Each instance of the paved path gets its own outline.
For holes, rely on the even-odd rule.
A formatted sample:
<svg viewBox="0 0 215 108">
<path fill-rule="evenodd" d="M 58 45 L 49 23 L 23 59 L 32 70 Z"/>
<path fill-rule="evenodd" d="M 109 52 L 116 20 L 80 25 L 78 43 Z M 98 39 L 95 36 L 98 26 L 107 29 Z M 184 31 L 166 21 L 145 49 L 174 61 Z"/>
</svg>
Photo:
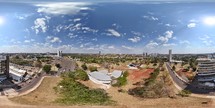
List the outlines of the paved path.
<svg viewBox="0 0 215 108">
<path fill-rule="evenodd" d="M 170 63 L 165 63 L 167 69 L 171 77 L 175 84 L 178 84 L 175 86 L 179 86 L 177 88 L 180 90 L 182 90 L 186 88 L 187 86 L 187 84 L 177 77 L 177 75 L 175 74 L 178 74 L 173 71 L 172 70 L 169 64 Z"/>
</svg>

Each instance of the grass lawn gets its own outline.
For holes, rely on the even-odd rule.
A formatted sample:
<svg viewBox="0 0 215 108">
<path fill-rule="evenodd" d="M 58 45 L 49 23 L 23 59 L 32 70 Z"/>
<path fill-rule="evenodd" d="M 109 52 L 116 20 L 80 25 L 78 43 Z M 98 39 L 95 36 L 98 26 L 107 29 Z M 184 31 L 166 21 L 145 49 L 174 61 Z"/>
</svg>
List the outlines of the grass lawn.
<svg viewBox="0 0 215 108">
<path fill-rule="evenodd" d="M 15 102 L 16 103 L 32 105 L 57 105 L 53 102 L 56 98 L 57 100 L 58 95 L 55 92 L 53 88 L 53 87 L 57 85 L 57 83 L 62 79 L 58 77 L 46 77 L 38 88 L 34 91 L 26 95 L 12 98 L 10 98 L 10 100 Z"/>
</svg>

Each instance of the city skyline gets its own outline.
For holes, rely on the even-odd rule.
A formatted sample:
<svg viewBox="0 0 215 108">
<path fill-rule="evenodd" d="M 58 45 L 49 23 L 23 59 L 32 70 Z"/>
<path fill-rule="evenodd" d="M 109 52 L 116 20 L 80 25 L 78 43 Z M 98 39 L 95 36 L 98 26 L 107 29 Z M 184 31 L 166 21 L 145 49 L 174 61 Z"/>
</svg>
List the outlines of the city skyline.
<svg viewBox="0 0 215 108">
<path fill-rule="evenodd" d="M 189 1 L 170 2 L 170 0 L 158 0 L 153 2 L 139 1 L 132 3 L 128 0 L 118 0 L 118 2 L 108 2 L 105 0 L 102 2 L 97 2 L 96 0 L 73 2 L 75 1 L 65 2 L 59 2 L 61 1 L 52 2 L 48 1 L 40 3 L 34 0 L 30 1 L 23 0 L 18 3 L 13 1 L 1 2 L 0 7 L 0 53 L 18 53 L 22 52 L 27 53 L 40 53 L 49 52 L 53 53 L 59 50 L 61 50 L 66 53 L 97 53 L 100 51 L 103 53 L 117 53 L 140 54 L 144 52 L 153 53 L 168 53 L 168 49 L 172 49 L 174 53 L 182 54 L 191 53 L 210 53 L 215 52 L 214 42 L 215 40 L 215 31 L 213 30 L 215 27 L 215 15 L 214 8 L 215 2 L 209 0 L 204 3 Z"/>
</svg>

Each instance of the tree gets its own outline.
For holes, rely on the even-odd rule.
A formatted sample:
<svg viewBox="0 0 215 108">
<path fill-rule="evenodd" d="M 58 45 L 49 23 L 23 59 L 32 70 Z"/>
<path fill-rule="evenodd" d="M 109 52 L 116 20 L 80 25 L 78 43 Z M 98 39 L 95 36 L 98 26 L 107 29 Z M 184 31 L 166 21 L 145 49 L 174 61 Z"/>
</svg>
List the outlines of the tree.
<svg viewBox="0 0 215 108">
<path fill-rule="evenodd" d="M 61 68 L 61 65 L 60 64 L 56 64 L 54 65 L 58 68 Z"/>
<path fill-rule="evenodd" d="M 176 68 L 174 65 L 172 68 L 175 72 Z"/>
<path fill-rule="evenodd" d="M 90 72 L 97 71 L 97 67 L 91 66 L 89 68 Z"/>
<path fill-rule="evenodd" d="M 86 64 L 87 63 L 82 64 L 81 66 L 83 70 L 87 70 L 88 68 Z"/>
<path fill-rule="evenodd" d="M 46 65 L 43 67 L 43 71 L 45 71 L 48 75 L 50 73 L 51 69 L 51 65 Z"/>
<path fill-rule="evenodd" d="M 38 67 L 41 68 L 42 66 L 42 62 L 39 60 L 38 60 L 33 63 L 34 67 Z"/>
</svg>

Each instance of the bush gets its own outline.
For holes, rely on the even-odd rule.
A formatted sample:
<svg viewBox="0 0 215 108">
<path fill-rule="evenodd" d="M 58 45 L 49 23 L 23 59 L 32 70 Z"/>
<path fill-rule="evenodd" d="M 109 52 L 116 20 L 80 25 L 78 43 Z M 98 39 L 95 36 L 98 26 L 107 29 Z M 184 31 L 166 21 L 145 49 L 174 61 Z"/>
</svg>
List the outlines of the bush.
<svg viewBox="0 0 215 108">
<path fill-rule="evenodd" d="M 86 72 L 80 69 L 72 72 L 70 72 L 66 73 L 61 75 L 61 77 L 66 77 L 76 80 L 81 80 L 85 81 L 89 80 L 89 78 Z"/>
<path fill-rule="evenodd" d="M 82 70 L 77 70 L 73 73 L 75 73 L 75 78 L 81 80 L 85 81 L 89 80 L 89 78 L 86 72 Z"/>
<path fill-rule="evenodd" d="M 85 63 L 81 65 L 81 66 L 83 70 L 87 70 L 88 68 L 86 64 Z"/>
<path fill-rule="evenodd" d="M 55 64 L 55 65 L 58 69 L 62 67 L 61 66 L 60 64 Z"/>
<path fill-rule="evenodd" d="M 51 65 L 46 65 L 43 67 L 43 71 L 44 71 L 48 74 L 50 74 L 51 69 Z"/>
<path fill-rule="evenodd" d="M 97 67 L 91 66 L 89 68 L 90 72 L 97 71 Z"/>
<path fill-rule="evenodd" d="M 176 69 L 175 65 L 174 67 L 173 65 L 172 70 L 175 71 Z"/>
<path fill-rule="evenodd" d="M 183 90 L 179 92 L 178 95 L 182 96 L 183 97 L 187 97 L 192 93 L 188 90 Z"/>
<path fill-rule="evenodd" d="M 125 71 L 121 77 L 117 78 L 117 82 L 114 84 L 112 85 L 115 86 L 120 87 L 126 85 L 127 83 L 127 76 L 129 75 L 128 71 Z"/>
<path fill-rule="evenodd" d="M 80 105 L 80 104 L 84 105 L 88 104 L 91 105 L 109 105 L 114 103 L 114 102 L 110 100 L 110 98 L 106 92 L 102 89 L 90 89 L 84 85 L 79 82 L 78 82 L 73 78 L 70 77 L 71 73 L 77 73 L 75 72 L 71 72 L 68 74 L 63 76 L 63 80 L 58 84 L 57 88 L 55 87 L 53 88 L 56 92 L 60 94 L 61 97 L 56 100 L 56 102 L 63 104 L 70 105 Z M 78 73 L 82 72 L 79 69 Z M 74 78 L 74 76 L 76 75 L 72 74 Z"/>
</svg>

